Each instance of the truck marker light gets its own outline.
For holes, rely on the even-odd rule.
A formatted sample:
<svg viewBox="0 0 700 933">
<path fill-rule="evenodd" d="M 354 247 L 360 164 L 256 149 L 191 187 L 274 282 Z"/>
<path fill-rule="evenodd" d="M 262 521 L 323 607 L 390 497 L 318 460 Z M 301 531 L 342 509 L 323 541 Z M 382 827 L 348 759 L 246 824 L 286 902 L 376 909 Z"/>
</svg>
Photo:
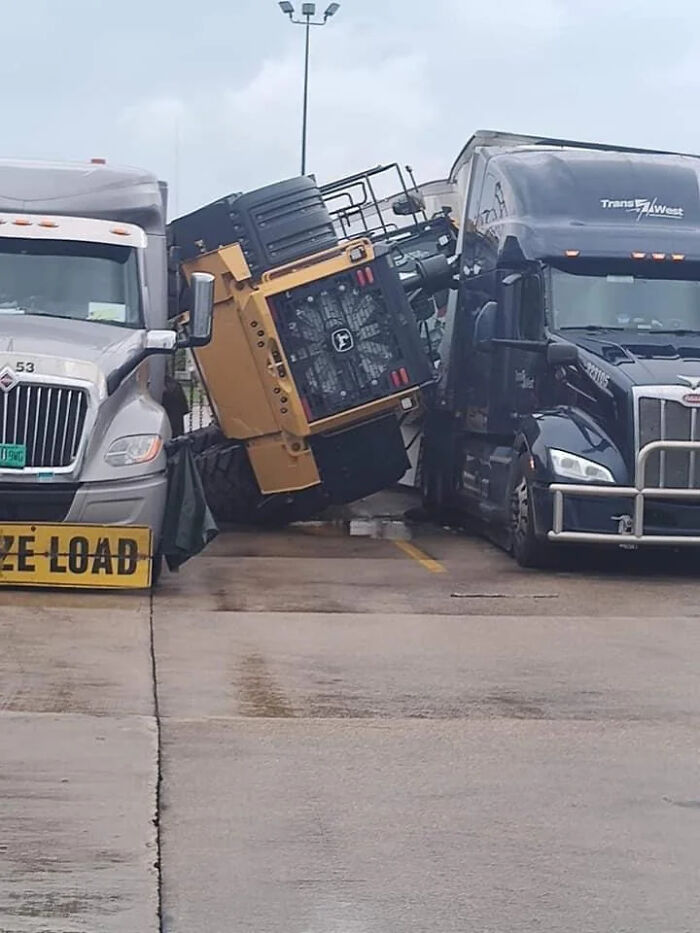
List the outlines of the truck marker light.
<svg viewBox="0 0 700 933">
<path fill-rule="evenodd" d="M 579 256 L 580 254 L 580 250 L 574 249 L 569 249 L 565 251 L 565 256 L 569 258 L 575 258 Z"/>
<path fill-rule="evenodd" d="M 57 222 L 50 220 L 42 220 L 39 222 L 39 226 L 45 228 L 56 228 L 59 226 Z"/>
<path fill-rule="evenodd" d="M 671 255 L 671 259 L 674 261 L 682 261 L 686 258 L 684 254 L 682 254 L 675 253 Z"/>
<path fill-rule="evenodd" d="M 631 258 L 638 260 L 641 260 L 645 259 L 647 254 L 643 252 L 636 252 L 636 251 L 631 253 Z"/>
<path fill-rule="evenodd" d="M 111 229 L 111 233 L 121 236 L 129 236 L 130 234 L 128 230 L 124 228 L 120 227 L 115 227 Z"/>
<path fill-rule="evenodd" d="M 667 254 L 663 253 L 652 253 L 652 256 L 653 260 L 660 261 L 665 259 Z"/>
<path fill-rule="evenodd" d="M 32 225 L 32 221 L 26 218 L 17 218 L 12 222 L 16 225 L 21 226 L 28 226 Z"/>
<path fill-rule="evenodd" d="M 106 159 L 101 157 L 94 157 L 90 159 L 91 164 L 100 165 L 106 165 Z"/>
</svg>

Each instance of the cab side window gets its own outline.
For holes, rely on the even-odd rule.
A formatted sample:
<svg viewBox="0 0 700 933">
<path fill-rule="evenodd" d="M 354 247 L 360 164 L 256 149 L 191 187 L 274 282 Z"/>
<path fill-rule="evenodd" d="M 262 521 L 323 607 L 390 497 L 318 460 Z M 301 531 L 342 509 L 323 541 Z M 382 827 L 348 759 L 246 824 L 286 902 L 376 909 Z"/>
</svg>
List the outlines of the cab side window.
<svg viewBox="0 0 700 933">
<path fill-rule="evenodd" d="M 518 319 L 518 338 L 526 340 L 542 340 L 544 336 L 544 311 L 542 286 L 539 277 L 535 275 L 526 275 L 522 282 L 521 303 Z"/>
</svg>

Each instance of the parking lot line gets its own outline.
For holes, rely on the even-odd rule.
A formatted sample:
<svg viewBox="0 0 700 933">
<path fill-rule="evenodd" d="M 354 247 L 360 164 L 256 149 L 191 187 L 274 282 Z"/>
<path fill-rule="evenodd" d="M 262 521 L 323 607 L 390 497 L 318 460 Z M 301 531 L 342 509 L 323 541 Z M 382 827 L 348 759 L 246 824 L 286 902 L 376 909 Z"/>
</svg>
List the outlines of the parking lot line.
<svg viewBox="0 0 700 933">
<path fill-rule="evenodd" d="M 400 540 L 392 542 L 406 554 L 421 564 L 427 570 L 433 573 L 447 573 L 446 569 L 442 563 L 432 558 L 416 546 L 408 542 Z"/>
</svg>

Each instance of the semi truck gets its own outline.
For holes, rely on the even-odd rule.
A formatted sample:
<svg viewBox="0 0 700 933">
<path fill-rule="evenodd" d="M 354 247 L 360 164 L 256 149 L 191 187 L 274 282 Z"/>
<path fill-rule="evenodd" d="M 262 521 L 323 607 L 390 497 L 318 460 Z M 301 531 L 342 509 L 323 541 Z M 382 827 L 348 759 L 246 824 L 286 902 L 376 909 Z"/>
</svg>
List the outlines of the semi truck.
<svg viewBox="0 0 700 933">
<path fill-rule="evenodd" d="M 183 270 L 182 280 L 173 290 L 177 312 L 190 280 L 199 273 L 211 274 L 215 280 L 212 341 L 193 353 L 216 421 L 212 426 L 194 434 L 195 453 L 209 503 L 217 520 L 277 524 L 310 517 L 329 505 L 353 501 L 396 482 L 408 468 L 399 419 L 417 408 L 420 388 L 433 381 L 433 367 L 423 350 L 416 322 L 393 264 L 389 248 L 366 235 L 339 235 L 314 179 L 302 176 L 246 193 L 227 196 L 169 224 L 172 266 Z"/>
<path fill-rule="evenodd" d="M 564 545 L 625 546 L 699 546 L 700 542 L 700 242 L 699 158 L 691 155 L 480 130 L 467 142 L 448 177 L 462 206 L 455 275 L 452 282 L 435 395 L 426 416 L 421 459 L 422 489 L 426 507 L 441 514 L 473 516 L 526 567 L 546 564 Z M 435 288 L 425 276 L 424 291 Z"/>
<path fill-rule="evenodd" d="M 163 356 L 175 352 L 179 338 L 167 325 L 166 189 L 155 176 L 139 170 L 111 167 L 98 160 L 87 164 L 0 161 L 0 584 L 147 587 L 158 575 L 162 559 L 161 535 L 168 485 L 165 446 L 170 436 L 169 419 L 160 403 L 164 375 Z M 211 276 L 197 274 L 191 281 L 189 336 L 179 345 L 199 345 L 209 340 L 213 287 Z"/>
</svg>

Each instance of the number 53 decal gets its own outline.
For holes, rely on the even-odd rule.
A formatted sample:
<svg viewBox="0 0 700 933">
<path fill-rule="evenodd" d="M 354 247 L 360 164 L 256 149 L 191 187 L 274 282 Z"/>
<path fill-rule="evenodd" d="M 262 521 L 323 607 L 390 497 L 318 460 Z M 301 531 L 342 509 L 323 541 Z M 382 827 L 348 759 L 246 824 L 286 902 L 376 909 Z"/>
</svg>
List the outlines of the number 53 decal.
<svg viewBox="0 0 700 933">
<path fill-rule="evenodd" d="M 15 371 L 19 373 L 33 373 L 35 370 L 35 366 L 34 362 L 28 361 L 17 361 L 15 365 Z"/>
</svg>

